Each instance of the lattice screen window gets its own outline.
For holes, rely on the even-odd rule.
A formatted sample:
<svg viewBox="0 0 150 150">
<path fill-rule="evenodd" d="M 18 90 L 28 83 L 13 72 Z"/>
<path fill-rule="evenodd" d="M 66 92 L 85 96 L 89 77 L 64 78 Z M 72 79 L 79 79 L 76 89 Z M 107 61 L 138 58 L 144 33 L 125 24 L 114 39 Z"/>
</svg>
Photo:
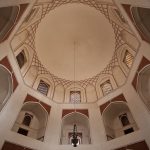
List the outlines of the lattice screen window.
<svg viewBox="0 0 150 150">
<path fill-rule="evenodd" d="M 73 103 L 80 103 L 81 101 L 81 92 L 79 91 L 70 91 L 70 102 Z"/>
<path fill-rule="evenodd" d="M 27 61 L 26 56 L 24 50 L 22 50 L 16 57 L 19 67 L 22 68 Z"/>
<path fill-rule="evenodd" d="M 110 80 L 108 80 L 106 81 L 100 85 L 100 86 L 102 90 L 104 95 L 106 95 L 112 91 L 112 86 Z"/>
<path fill-rule="evenodd" d="M 39 92 L 45 95 L 47 95 L 48 91 L 50 87 L 51 86 L 42 80 L 41 79 L 37 89 Z"/>
<path fill-rule="evenodd" d="M 127 50 L 126 50 L 123 61 L 127 66 L 129 68 L 131 68 L 133 62 L 133 58 L 134 58 L 132 54 Z"/>
</svg>

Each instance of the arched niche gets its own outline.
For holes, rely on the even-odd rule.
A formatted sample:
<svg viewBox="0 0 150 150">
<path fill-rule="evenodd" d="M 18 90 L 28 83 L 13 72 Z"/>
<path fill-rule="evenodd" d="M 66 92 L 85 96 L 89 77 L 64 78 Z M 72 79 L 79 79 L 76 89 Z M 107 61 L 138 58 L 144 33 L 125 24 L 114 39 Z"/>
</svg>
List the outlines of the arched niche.
<svg viewBox="0 0 150 150">
<path fill-rule="evenodd" d="M 4 106 L 7 102 L 13 91 L 13 85 L 12 76 L 11 74 L 4 66 L 0 65 L 0 85 L 1 83 L 0 90 L 0 112 Z"/>
<path fill-rule="evenodd" d="M 25 75 L 31 65 L 33 58 L 34 54 L 34 50 L 32 48 L 25 44 L 22 45 L 22 46 L 18 48 L 15 52 L 16 59 L 18 63 L 19 63 L 17 59 L 17 56 L 21 53 L 23 52 L 24 53 L 24 57 L 25 61 L 24 64 L 20 69 L 23 76 Z"/>
<path fill-rule="evenodd" d="M 90 144 L 91 142 L 90 133 L 90 129 L 88 117 L 82 114 L 77 112 L 72 112 L 74 113 L 71 113 L 67 115 L 62 118 L 62 124 L 61 135 L 60 144 L 66 145 L 67 144 L 72 144 L 70 143 L 71 139 L 74 125 L 75 124 L 77 125 L 77 129 L 78 137 L 79 138 L 81 142 L 80 144 Z"/>
<path fill-rule="evenodd" d="M 150 23 L 149 19 L 150 13 L 150 8 L 134 7 L 133 6 L 131 10 L 134 21 L 135 24 L 143 40 L 144 39 L 146 41 L 150 42 Z"/>
<path fill-rule="evenodd" d="M 131 55 L 129 56 L 133 58 L 129 61 L 132 61 L 130 62 L 132 66 L 134 59 L 134 57 L 136 53 L 131 47 L 126 44 L 122 45 L 117 51 L 117 57 L 119 65 L 121 69 L 124 73 L 126 76 L 127 76 L 130 70 L 131 65 L 130 67 L 126 65 L 128 64 L 125 63 L 126 52 L 127 53 Z"/>
<path fill-rule="evenodd" d="M 150 65 L 148 65 L 142 69 L 139 73 L 138 76 L 138 80 L 137 89 L 139 94 L 147 109 L 150 111 Z"/>
<path fill-rule="evenodd" d="M 71 91 L 79 91 L 81 96 L 79 97 L 81 97 L 81 101 L 79 102 L 83 103 L 87 101 L 85 91 L 85 89 L 81 86 L 76 83 L 74 84 L 73 82 L 70 86 L 65 89 L 65 101 L 66 103 L 70 103 L 70 99 Z"/>
<path fill-rule="evenodd" d="M 23 135 L 26 136 L 42 141 L 44 141 L 45 132 L 47 123 L 48 116 L 48 112 L 45 109 L 40 103 L 34 102 L 25 102 L 16 120 L 12 129 L 13 131 Z M 29 123 L 27 125 L 27 117 L 25 116 L 29 116 L 31 119 Z"/>
<path fill-rule="evenodd" d="M 138 128 L 136 123 L 130 111 L 126 102 L 111 102 L 105 109 L 102 114 L 102 116 L 104 124 L 106 135 L 108 141 L 114 139 L 123 135 L 128 134 L 137 130 Z"/>
<path fill-rule="evenodd" d="M 41 81 L 44 81 L 48 86 L 48 91 L 46 96 L 52 98 L 54 90 L 54 83 L 50 75 L 48 74 L 40 74 L 40 76 L 39 74 L 33 82 L 33 88 L 37 90 Z"/>
<path fill-rule="evenodd" d="M 113 76 L 110 74 L 101 74 L 99 77 L 99 78 L 96 84 L 96 88 L 98 99 L 104 96 L 105 95 L 102 89 L 101 85 L 106 82 L 109 81 L 113 91 L 115 88 L 116 90 L 117 86 L 116 81 L 115 81 Z"/>
<path fill-rule="evenodd" d="M 17 6 L 12 6 L 8 7 L 1 7 L 0 10 L 0 23 L 1 21 L 0 26 L 0 42 L 4 41 L 9 34 L 15 23 L 18 16 L 19 11 L 19 7 Z"/>
</svg>

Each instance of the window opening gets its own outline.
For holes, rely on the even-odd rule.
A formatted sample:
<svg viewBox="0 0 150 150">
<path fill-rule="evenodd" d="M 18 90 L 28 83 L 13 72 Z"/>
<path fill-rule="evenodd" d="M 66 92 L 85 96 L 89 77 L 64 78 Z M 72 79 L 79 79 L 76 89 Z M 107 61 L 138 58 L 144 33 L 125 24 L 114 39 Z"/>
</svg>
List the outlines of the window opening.
<svg viewBox="0 0 150 150">
<path fill-rule="evenodd" d="M 33 117 L 33 116 L 28 113 L 25 113 L 24 119 L 23 122 L 24 125 L 29 126 Z"/>
<path fill-rule="evenodd" d="M 73 103 L 80 103 L 81 101 L 81 92 L 79 91 L 70 91 L 70 102 Z"/>
<path fill-rule="evenodd" d="M 110 82 L 110 80 L 108 80 L 106 81 L 100 85 L 100 86 L 102 90 L 104 95 L 106 95 L 112 91 L 112 86 Z"/>
<path fill-rule="evenodd" d="M 119 116 L 119 118 L 123 126 L 126 126 L 130 124 L 129 120 L 128 119 L 127 114 L 123 114 Z"/>
<path fill-rule="evenodd" d="M 131 53 L 130 54 L 128 50 L 126 50 L 123 61 L 127 66 L 129 68 L 131 68 L 133 61 L 133 55 Z"/>
<path fill-rule="evenodd" d="M 21 128 L 19 128 L 18 131 L 18 133 L 23 135 L 27 136 L 28 132 L 28 130 Z"/>
<path fill-rule="evenodd" d="M 45 82 L 42 80 L 41 79 L 37 89 L 39 92 L 45 95 L 49 94 L 48 93 L 48 92 L 50 85 Z"/>
<path fill-rule="evenodd" d="M 129 129 L 124 130 L 124 134 L 128 134 L 134 132 L 134 129 L 133 128 L 129 128 Z"/>
<path fill-rule="evenodd" d="M 22 68 L 27 61 L 26 56 L 24 50 L 22 50 L 16 57 L 19 67 Z"/>
</svg>

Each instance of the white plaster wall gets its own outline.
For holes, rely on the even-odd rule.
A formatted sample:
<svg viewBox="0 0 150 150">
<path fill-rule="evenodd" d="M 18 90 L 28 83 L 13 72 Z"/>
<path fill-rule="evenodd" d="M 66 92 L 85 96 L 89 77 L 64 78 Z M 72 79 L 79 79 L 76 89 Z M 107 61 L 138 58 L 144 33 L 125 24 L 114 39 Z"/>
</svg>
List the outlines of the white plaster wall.
<svg viewBox="0 0 150 150">
<path fill-rule="evenodd" d="M 56 104 L 49 99 L 45 97 L 39 93 L 26 86 L 25 85 L 22 79 L 20 71 L 19 71 L 15 60 L 9 45 L 10 40 L 16 31 L 23 20 L 23 17 L 13 31 L 9 39 L 0 45 L 0 59 L 7 55 L 13 67 L 15 74 L 19 83 L 19 85 L 16 90 L 12 95 L 7 103 L 3 109 L 0 113 L 0 122 L 1 126 L 0 131 L 0 148 L 1 148 L 5 140 L 21 145 L 33 148 L 33 149 L 46 150 L 71 150 L 73 146 L 59 145 L 60 140 L 61 126 L 61 121 L 62 109 L 71 108 L 75 108 L 70 104 L 62 105 Z M 141 48 L 133 65 L 132 70 L 125 85 L 121 88 L 116 90 L 112 93 L 105 97 L 100 99 L 97 103 L 93 104 L 84 104 L 75 106 L 78 108 L 87 108 L 89 111 L 89 117 L 90 125 L 91 139 L 92 145 L 81 145 L 75 149 L 80 150 L 108 150 L 117 148 L 126 145 L 140 141 L 145 139 L 150 148 L 150 133 L 149 135 L 150 127 L 150 114 L 143 103 L 141 99 L 137 93 L 133 88 L 131 84 L 135 74 L 138 65 L 143 55 L 150 59 L 150 55 L 149 48 L 150 50 L 150 45 L 145 42 L 142 42 Z M 43 142 L 38 141 L 25 136 L 23 136 L 11 131 L 11 130 L 18 115 L 22 106 L 27 93 L 31 94 L 38 98 L 42 101 L 48 104 L 52 107 L 48 120 L 45 136 L 45 141 Z M 114 140 L 108 142 L 106 141 L 104 125 L 103 124 L 102 117 L 99 110 L 99 105 L 103 104 L 112 98 L 120 94 L 123 93 L 126 98 L 132 114 L 138 126 L 139 130 L 131 134 L 124 136 L 122 136 Z M 120 3 L 124 2 L 125 3 L 130 3 L 147 7 L 150 7 L 150 1 L 148 0 L 114 0 L 117 4 L 117 5 L 125 15 L 130 24 L 131 22 L 121 7 Z M 13 1 L 5 0 L 0 0 L 0 6 L 13 5 L 17 3 L 22 3 L 29 2 L 31 3 L 25 13 L 31 9 L 31 7 L 35 1 L 33 0 L 17 0 Z M 133 30 L 136 31 L 132 25 L 131 24 Z M 139 37 L 138 33 L 137 35 L 138 39 Z M 25 16 L 26 14 L 22 15 Z"/>
<path fill-rule="evenodd" d="M 17 132 L 18 132 L 18 129 L 21 128 L 28 130 L 28 132 L 27 136 L 32 137 L 36 139 L 38 138 L 38 129 L 40 128 L 40 124 L 38 119 L 37 118 L 33 113 L 26 111 L 21 111 L 18 116 L 16 121 L 15 121 L 14 125 L 12 129 L 12 131 Z M 29 113 L 29 114 L 33 115 L 33 120 L 32 118 L 31 122 L 30 126 L 26 126 L 22 124 L 25 114 L 25 113 Z"/>
<path fill-rule="evenodd" d="M 88 85 L 86 88 L 86 94 L 87 102 L 95 102 L 97 99 L 97 95 L 95 87 L 91 85 Z"/>
<path fill-rule="evenodd" d="M 63 86 L 62 85 L 58 85 L 55 87 L 54 98 L 53 96 L 54 101 L 61 103 L 64 101 L 65 91 Z"/>
</svg>

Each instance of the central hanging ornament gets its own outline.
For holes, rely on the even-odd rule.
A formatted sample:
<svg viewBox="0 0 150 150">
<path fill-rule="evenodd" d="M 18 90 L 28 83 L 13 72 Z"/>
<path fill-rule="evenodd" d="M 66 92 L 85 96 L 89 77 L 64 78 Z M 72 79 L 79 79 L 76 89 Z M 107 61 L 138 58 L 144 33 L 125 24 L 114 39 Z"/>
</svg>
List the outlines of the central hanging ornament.
<svg viewBox="0 0 150 150">
<path fill-rule="evenodd" d="M 72 137 L 73 137 L 71 141 L 71 144 L 74 146 L 72 147 L 77 147 L 78 144 L 79 146 L 79 141 L 77 131 L 77 126 L 78 125 L 74 124 L 73 133 Z"/>
<path fill-rule="evenodd" d="M 77 147 L 78 144 L 79 146 L 79 142 L 77 130 L 77 126 L 78 125 L 74 124 L 73 129 L 73 133 L 71 143 L 73 146 L 73 147 Z M 75 51 L 76 47 L 76 43 L 74 40 L 74 93 L 75 91 Z M 74 95 L 74 110 L 76 114 L 75 101 L 75 93 Z"/>
</svg>

